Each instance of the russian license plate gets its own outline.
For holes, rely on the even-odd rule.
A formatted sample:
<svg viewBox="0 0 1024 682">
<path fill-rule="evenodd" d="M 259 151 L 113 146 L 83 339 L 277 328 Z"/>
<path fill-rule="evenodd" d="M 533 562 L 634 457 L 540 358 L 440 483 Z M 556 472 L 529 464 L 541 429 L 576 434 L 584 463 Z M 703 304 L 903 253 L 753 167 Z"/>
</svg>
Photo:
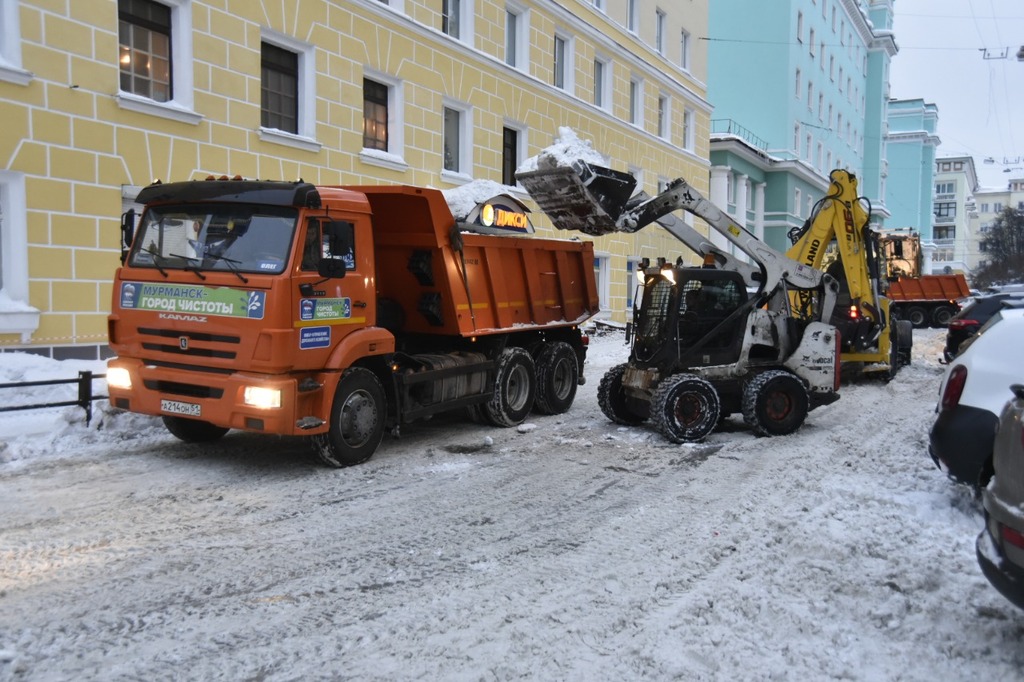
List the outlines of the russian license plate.
<svg viewBox="0 0 1024 682">
<path fill-rule="evenodd" d="M 201 406 L 198 404 L 168 400 L 161 400 L 161 411 L 168 413 L 196 417 L 201 416 Z"/>
</svg>

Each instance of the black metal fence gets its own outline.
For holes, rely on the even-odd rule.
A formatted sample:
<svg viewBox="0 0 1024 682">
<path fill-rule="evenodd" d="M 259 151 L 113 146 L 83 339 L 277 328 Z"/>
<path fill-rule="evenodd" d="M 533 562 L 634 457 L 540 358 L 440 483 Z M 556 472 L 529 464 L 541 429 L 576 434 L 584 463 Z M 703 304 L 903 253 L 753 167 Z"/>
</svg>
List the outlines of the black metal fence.
<svg viewBox="0 0 1024 682">
<path fill-rule="evenodd" d="M 7 383 L 0 384 L 0 389 L 11 388 L 22 388 L 42 386 L 77 384 L 78 388 L 78 400 L 73 400 L 13 406 L 0 406 L 0 413 L 24 410 L 55 407 L 76 406 L 82 407 L 85 411 L 87 424 L 91 422 L 92 414 L 92 404 L 93 400 L 107 399 L 108 395 L 94 395 L 92 384 L 95 379 L 105 379 L 106 374 L 96 374 L 90 371 L 79 371 L 77 379 L 62 379 Z"/>
</svg>

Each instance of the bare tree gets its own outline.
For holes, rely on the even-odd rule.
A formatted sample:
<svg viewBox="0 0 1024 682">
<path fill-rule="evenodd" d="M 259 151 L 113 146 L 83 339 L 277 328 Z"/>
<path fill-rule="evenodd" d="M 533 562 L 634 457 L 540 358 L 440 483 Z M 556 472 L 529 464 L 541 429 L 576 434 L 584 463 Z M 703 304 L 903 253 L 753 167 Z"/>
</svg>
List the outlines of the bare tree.
<svg viewBox="0 0 1024 682">
<path fill-rule="evenodd" d="M 980 242 L 980 248 L 986 259 L 985 264 L 972 276 L 973 284 L 977 287 L 982 288 L 995 285 L 1024 282 L 1024 211 L 1007 206 L 996 218 L 985 233 Z"/>
</svg>

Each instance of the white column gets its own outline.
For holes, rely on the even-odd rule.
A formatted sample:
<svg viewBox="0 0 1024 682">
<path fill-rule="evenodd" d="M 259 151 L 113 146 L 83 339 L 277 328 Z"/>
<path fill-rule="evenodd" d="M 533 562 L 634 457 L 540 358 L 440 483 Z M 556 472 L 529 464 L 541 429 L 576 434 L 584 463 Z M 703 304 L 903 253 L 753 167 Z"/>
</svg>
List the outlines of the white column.
<svg viewBox="0 0 1024 682">
<path fill-rule="evenodd" d="M 736 189 L 735 214 L 734 216 L 739 223 L 741 227 L 747 228 L 747 224 L 748 218 L 747 214 L 748 206 L 748 176 L 744 174 L 737 174 L 735 177 Z"/>
<path fill-rule="evenodd" d="M 728 210 L 728 179 L 731 169 L 726 166 L 713 166 L 710 170 L 710 193 L 709 200 L 723 210 Z M 715 229 L 710 229 L 709 237 L 713 245 L 727 252 L 732 254 L 731 242 Z"/>
<path fill-rule="evenodd" d="M 757 238 L 764 242 L 764 211 L 765 189 L 766 183 L 754 183 L 754 233 Z"/>
</svg>

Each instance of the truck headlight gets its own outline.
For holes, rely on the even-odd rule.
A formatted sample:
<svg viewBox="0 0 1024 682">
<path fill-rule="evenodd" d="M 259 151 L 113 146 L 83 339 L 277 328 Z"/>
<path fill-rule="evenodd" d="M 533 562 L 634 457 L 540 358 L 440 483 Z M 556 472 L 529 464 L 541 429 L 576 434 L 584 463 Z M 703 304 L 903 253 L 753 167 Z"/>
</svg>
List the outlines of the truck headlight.
<svg viewBox="0 0 1024 682">
<path fill-rule="evenodd" d="M 249 386 L 244 389 L 244 403 L 249 406 L 261 409 L 281 408 L 281 390 L 255 386 Z"/>
<path fill-rule="evenodd" d="M 108 388 L 112 388 L 126 390 L 130 390 L 132 386 L 131 374 L 125 367 L 108 367 L 106 374 L 106 379 Z"/>
</svg>

